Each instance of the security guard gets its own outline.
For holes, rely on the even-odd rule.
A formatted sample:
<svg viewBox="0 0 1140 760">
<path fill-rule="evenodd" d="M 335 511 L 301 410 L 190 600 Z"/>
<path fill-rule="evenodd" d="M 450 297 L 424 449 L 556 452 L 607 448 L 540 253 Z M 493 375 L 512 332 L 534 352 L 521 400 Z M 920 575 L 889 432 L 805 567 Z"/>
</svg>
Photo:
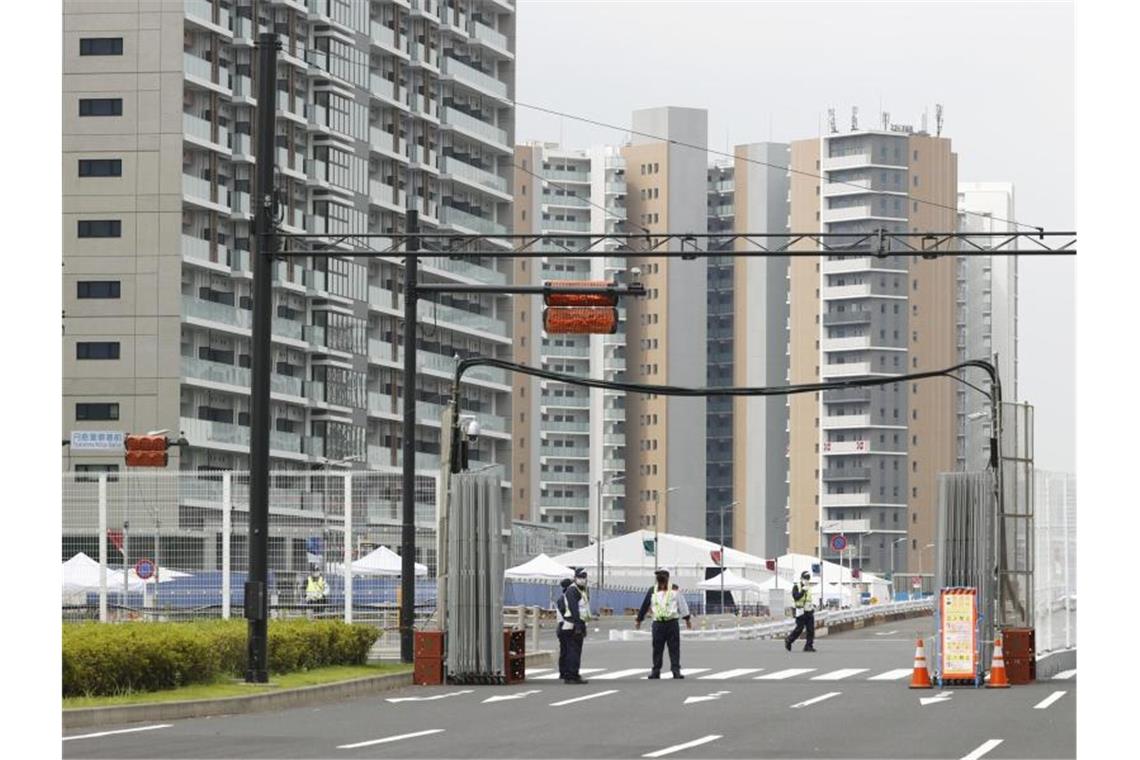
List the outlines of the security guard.
<svg viewBox="0 0 1140 760">
<path fill-rule="evenodd" d="M 324 604 L 327 594 L 327 584 L 316 565 L 311 567 L 311 571 L 306 583 L 305 594 L 305 600 L 307 604 Z"/>
<path fill-rule="evenodd" d="M 565 606 L 560 624 L 560 630 L 565 632 L 566 650 L 565 667 L 561 677 L 566 684 L 585 684 L 589 682 L 581 678 L 579 670 L 581 662 L 582 646 L 587 633 L 587 622 L 591 617 L 587 587 L 587 572 L 581 568 L 576 568 L 573 584 L 568 586 L 564 594 Z"/>
<path fill-rule="evenodd" d="M 561 593 L 557 602 L 556 607 L 558 615 L 559 625 L 557 626 L 556 633 L 559 645 L 559 657 L 558 661 L 559 671 L 559 677 L 564 680 L 567 677 L 566 672 L 567 642 L 571 632 L 563 630 L 561 622 L 566 619 L 566 601 L 565 594 L 568 587 L 573 584 L 572 578 L 565 578 L 560 583 Z"/>
<path fill-rule="evenodd" d="M 668 646 L 670 662 L 673 678 L 678 679 L 684 678 L 681 672 L 680 655 L 680 637 L 679 618 L 683 618 L 688 628 L 692 629 L 691 617 L 685 598 L 675 586 L 670 587 L 668 570 L 661 568 L 655 572 L 656 586 L 648 591 L 639 610 L 635 625 L 638 630 L 647 613 L 652 610 L 653 621 L 652 628 L 652 670 L 648 678 L 659 679 L 662 665 L 664 647 Z"/>
<path fill-rule="evenodd" d="M 814 606 L 811 595 L 810 582 L 811 575 L 809 571 L 804 571 L 801 575 L 800 581 L 793 585 L 792 593 L 796 611 L 796 626 L 789 636 L 785 638 L 785 648 L 790 652 L 793 643 L 806 628 L 806 644 L 803 651 L 812 652 L 816 651 L 813 645 L 815 629 L 814 616 Z"/>
</svg>

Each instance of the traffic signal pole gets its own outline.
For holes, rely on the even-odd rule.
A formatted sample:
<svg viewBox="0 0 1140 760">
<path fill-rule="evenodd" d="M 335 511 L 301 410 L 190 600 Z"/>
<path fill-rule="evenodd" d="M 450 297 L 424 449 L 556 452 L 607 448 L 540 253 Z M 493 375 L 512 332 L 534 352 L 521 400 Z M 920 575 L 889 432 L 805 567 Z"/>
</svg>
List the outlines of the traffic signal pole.
<svg viewBox="0 0 1140 760">
<path fill-rule="evenodd" d="M 404 356 L 402 442 L 403 459 L 402 466 L 402 485 L 401 596 L 399 629 L 401 661 L 409 664 L 414 661 L 415 560 L 415 456 L 417 333 L 419 238 L 418 211 L 410 208 L 406 213 L 406 231 L 410 234 L 405 261 L 403 350 Z"/>
<path fill-rule="evenodd" d="M 248 622 L 246 683 L 264 683 L 268 682 L 268 506 L 269 472 L 272 266 L 277 245 L 275 218 L 275 191 L 274 180 L 277 52 L 281 46 L 275 33 L 261 33 L 258 39 L 258 87 L 256 153 L 257 157 L 255 239 L 252 258 L 253 282 L 253 303 L 251 388 L 249 514 L 249 573 L 244 589 L 245 616 Z"/>
</svg>

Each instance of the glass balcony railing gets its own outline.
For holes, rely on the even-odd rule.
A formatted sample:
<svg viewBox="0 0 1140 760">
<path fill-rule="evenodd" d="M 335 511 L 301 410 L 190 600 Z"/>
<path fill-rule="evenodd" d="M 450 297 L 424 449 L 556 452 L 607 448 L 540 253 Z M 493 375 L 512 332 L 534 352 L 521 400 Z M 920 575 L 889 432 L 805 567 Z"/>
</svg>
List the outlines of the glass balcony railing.
<svg viewBox="0 0 1140 760">
<path fill-rule="evenodd" d="M 202 380 L 235 386 L 248 390 L 251 383 L 251 371 L 247 368 L 185 356 L 182 359 L 182 371 L 185 376 Z M 303 382 L 298 378 L 271 373 L 271 392 L 303 398 Z"/>
<path fill-rule="evenodd" d="M 397 36 L 394 30 L 380 23 L 375 22 L 371 22 L 370 29 L 370 37 L 371 41 L 379 46 L 387 48 L 390 50 L 399 50 L 400 48 L 397 40 Z"/>
<path fill-rule="evenodd" d="M 451 206 L 443 205 L 440 209 L 440 220 L 441 224 L 459 226 L 480 234 L 496 234 L 500 235 L 507 234 L 507 227 L 490 219 L 474 215 Z"/>
<path fill-rule="evenodd" d="M 505 322 L 496 318 L 441 304 L 421 299 L 417 303 L 418 315 L 422 323 L 426 326 L 436 319 L 498 335 L 507 335 L 507 326 Z"/>
<path fill-rule="evenodd" d="M 586 182 L 590 182 L 590 172 L 586 171 L 561 169 L 542 169 L 540 173 L 543 178 L 559 181 Z"/>
<path fill-rule="evenodd" d="M 444 124 L 453 126 L 466 132 L 478 138 L 483 139 L 505 148 L 509 147 L 507 133 L 506 131 L 492 124 L 453 108 L 444 107 L 441 111 L 441 119 Z"/>
<path fill-rule="evenodd" d="M 211 122 L 188 113 L 184 113 L 183 124 L 184 133 L 188 135 L 217 145 L 228 146 L 228 130 L 221 126 L 217 127 L 218 139 L 214 140 L 211 135 Z"/>
<path fill-rule="evenodd" d="M 180 421 L 180 428 L 192 445 L 200 445 L 212 443 L 230 444 L 248 448 L 250 443 L 250 428 L 230 423 L 217 422 L 183 417 Z M 284 452 L 301 453 L 303 449 L 301 435 L 270 430 L 270 449 Z"/>
<path fill-rule="evenodd" d="M 482 92 L 501 98 L 507 98 L 507 84 L 499 80 L 493 76 L 469 65 L 465 64 L 454 58 L 443 57 L 441 70 L 443 75 L 453 77 L 457 80 Z"/>
<path fill-rule="evenodd" d="M 478 40 L 486 43 L 509 53 L 509 41 L 506 36 L 488 26 L 482 24 L 476 21 L 472 23 L 472 34 Z"/>
<path fill-rule="evenodd" d="M 589 456 L 589 447 L 583 447 L 572 446 L 564 447 L 558 447 L 546 445 L 540 446 L 540 455 L 552 457 L 584 458 Z"/>
<path fill-rule="evenodd" d="M 204 239 L 182 235 L 182 252 L 183 258 L 196 260 L 228 267 L 230 263 L 230 252 L 227 248 L 218 245 L 214 259 L 210 255 L 210 242 Z"/>
<path fill-rule="evenodd" d="M 447 257 L 425 257 L 420 259 L 421 264 L 489 284 L 505 284 L 508 277 L 505 273 L 461 259 L 453 260 Z"/>
<path fill-rule="evenodd" d="M 492 172 L 459 160 L 453 157 L 444 157 L 441 162 L 441 171 L 445 174 L 462 178 L 503 193 L 507 192 L 508 184 L 507 179 Z"/>
<path fill-rule="evenodd" d="M 229 325 L 242 329 L 249 330 L 252 326 L 252 312 L 224 304 L 212 302 L 197 298 L 183 297 L 182 302 L 182 311 L 184 319 L 188 317 L 202 319 Z"/>
</svg>

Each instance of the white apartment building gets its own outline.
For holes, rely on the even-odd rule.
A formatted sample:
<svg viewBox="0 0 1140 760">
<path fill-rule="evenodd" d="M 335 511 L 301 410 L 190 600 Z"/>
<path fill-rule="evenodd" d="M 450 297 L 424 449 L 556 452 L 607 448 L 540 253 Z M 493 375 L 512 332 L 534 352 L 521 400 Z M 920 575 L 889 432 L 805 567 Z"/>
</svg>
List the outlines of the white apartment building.
<svg viewBox="0 0 1140 760">
<path fill-rule="evenodd" d="M 281 230 L 297 233 L 401 232 L 407 209 L 418 209 L 423 230 L 504 234 L 510 231 L 514 66 L 514 4 L 505 0 L 198 0 L 147 4 L 69 0 L 63 6 L 64 439 L 74 430 L 144 431 L 165 428 L 188 444 L 171 452 L 171 470 L 244 469 L 248 467 L 251 310 L 251 193 L 255 172 L 257 35 L 272 30 L 282 43 L 277 72 L 277 187 Z M 274 271 L 271 467 L 306 470 L 348 461 L 356 468 L 391 470 L 401 465 L 403 263 L 400 257 L 344 257 L 279 261 Z M 447 296 L 420 302 L 417 469 L 429 473 L 439 468 L 439 419 L 456 356 L 510 356 L 510 305 L 507 297 Z M 479 369 L 464 376 L 462 409 L 479 417 L 484 431 L 472 456 L 479 462 L 509 464 L 510 382 L 500 370 Z M 422 260 L 422 281 L 506 283 L 511 275 L 505 260 L 439 257 Z M 118 469 L 122 453 L 64 451 L 65 469 Z"/>
</svg>

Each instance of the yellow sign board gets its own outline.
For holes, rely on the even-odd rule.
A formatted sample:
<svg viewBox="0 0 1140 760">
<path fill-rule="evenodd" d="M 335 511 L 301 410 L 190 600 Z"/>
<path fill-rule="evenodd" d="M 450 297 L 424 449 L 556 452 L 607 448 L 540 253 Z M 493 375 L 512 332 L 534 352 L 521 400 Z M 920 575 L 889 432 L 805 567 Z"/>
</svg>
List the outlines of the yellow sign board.
<svg viewBox="0 0 1140 760">
<path fill-rule="evenodd" d="M 940 598 L 941 679 L 975 679 L 977 675 L 977 644 L 976 640 L 977 620 L 977 594 L 975 588 L 952 588 L 941 590 Z"/>
</svg>

